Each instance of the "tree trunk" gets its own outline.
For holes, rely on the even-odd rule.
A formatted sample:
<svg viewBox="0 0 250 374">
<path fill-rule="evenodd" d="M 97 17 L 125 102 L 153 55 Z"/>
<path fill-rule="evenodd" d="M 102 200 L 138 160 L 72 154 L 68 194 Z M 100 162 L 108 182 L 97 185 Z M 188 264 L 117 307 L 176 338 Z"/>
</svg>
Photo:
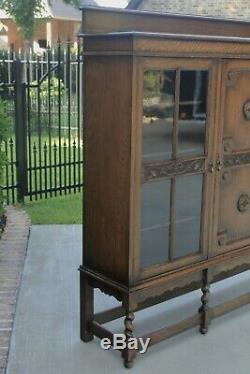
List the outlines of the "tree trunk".
<svg viewBox="0 0 250 374">
<path fill-rule="evenodd" d="M 32 53 L 33 49 L 33 40 L 31 39 L 25 39 L 24 42 L 24 51 L 28 53 L 29 52 L 31 51 Z"/>
</svg>

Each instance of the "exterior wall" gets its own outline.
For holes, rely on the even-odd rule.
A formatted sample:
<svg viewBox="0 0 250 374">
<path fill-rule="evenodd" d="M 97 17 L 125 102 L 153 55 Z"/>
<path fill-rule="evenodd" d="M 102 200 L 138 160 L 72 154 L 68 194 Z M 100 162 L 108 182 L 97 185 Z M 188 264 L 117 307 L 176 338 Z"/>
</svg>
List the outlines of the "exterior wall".
<svg viewBox="0 0 250 374">
<path fill-rule="evenodd" d="M 34 41 L 42 40 L 46 40 L 50 39 L 48 33 L 47 22 L 49 21 L 51 24 L 51 45 L 53 46 L 57 41 L 59 36 L 61 41 L 65 42 L 70 38 L 74 42 L 77 38 L 77 33 L 79 32 L 81 23 L 76 21 L 68 21 L 52 19 L 53 20 L 38 20 L 37 22 L 35 34 Z M 2 20 L 3 24 L 8 27 L 8 42 L 9 48 L 13 49 L 16 51 L 18 51 L 24 47 L 23 39 L 14 22 L 10 19 L 8 20 Z"/>
<path fill-rule="evenodd" d="M 8 40 L 9 48 L 13 49 L 17 51 L 23 47 L 23 42 L 20 33 L 17 28 L 13 21 L 9 19 L 10 20 L 5 20 L 1 21 L 8 27 Z"/>
<path fill-rule="evenodd" d="M 74 42 L 77 38 L 77 34 L 80 30 L 81 22 L 62 20 L 52 20 L 52 45 L 56 43 L 59 37 L 61 41 L 65 42 L 69 39 Z"/>
<path fill-rule="evenodd" d="M 43 20 L 37 21 L 36 22 L 36 29 L 34 35 L 34 40 L 37 41 L 43 39 L 47 39 L 47 32 L 46 27 L 47 21 Z"/>
<path fill-rule="evenodd" d="M 245 19 L 250 19 L 250 9 L 248 1 L 242 0 L 142 0 L 140 4 L 137 8 L 140 10 L 159 11 L 164 12 L 177 13 L 208 16 L 228 18 Z"/>
</svg>

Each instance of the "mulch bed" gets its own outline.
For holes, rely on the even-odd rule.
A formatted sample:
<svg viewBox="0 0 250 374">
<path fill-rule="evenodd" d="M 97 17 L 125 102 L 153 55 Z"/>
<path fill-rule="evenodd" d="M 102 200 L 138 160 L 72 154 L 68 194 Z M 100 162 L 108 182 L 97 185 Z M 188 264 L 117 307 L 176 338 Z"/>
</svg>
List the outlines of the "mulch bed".
<svg viewBox="0 0 250 374">
<path fill-rule="evenodd" d="M 0 241 L 0 374 L 4 374 L 6 370 L 10 340 L 12 331 L 18 293 L 21 281 L 22 272 L 26 253 L 29 235 L 30 221 L 26 213 L 22 210 L 11 206 L 7 208 L 6 214 L 7 218 L 7 222 Z"/>
</svg>

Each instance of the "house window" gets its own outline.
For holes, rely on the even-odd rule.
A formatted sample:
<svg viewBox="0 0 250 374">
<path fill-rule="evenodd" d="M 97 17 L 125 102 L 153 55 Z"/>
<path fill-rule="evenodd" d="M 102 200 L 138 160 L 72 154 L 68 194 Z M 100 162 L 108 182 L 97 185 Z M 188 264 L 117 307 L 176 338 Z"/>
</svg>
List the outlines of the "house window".
<svg viewBox="0 0 250 374">
<path fill-rule="evenodd" d="M 39 39 L 38 42 L 40 48 L 47 48 L 47 40 L 45 39 Z"/>
</svg>

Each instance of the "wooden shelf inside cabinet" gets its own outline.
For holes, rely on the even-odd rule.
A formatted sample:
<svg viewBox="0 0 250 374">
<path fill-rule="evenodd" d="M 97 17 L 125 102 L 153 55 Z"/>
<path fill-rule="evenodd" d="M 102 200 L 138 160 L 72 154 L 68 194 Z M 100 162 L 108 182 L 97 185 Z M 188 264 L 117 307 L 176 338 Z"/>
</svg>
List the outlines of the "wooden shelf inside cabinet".
<svg viewBox="0 0 250 374">
<path fill-rule="evenodd" d="M 96 10 L 83 8 L 84 68 L 84 156 L 85 164 L 83 262 L 80 268 L 81 290 L 81 339 L 87 343 L 95 336 L 113 339 L 113 334 L 103 326 L 106 322 L 124 316 L 126 343 L 133 337 L 134 312 L 197 289 L 201 289 L 201 305 L 197 314 L 177 324 L 149 334 L 142 338 L 151 337 L 151 345 L 196 325 L 200 325 L 200 333 L 205 334 L 212 319 L 249 302 L 249 293 L 212 309 L 209 304 L 209 284 L 250 269 L 250 55 L 249 24 L 197 18 L 192 26 L 188 17 L 108 10 Z M 115 297 L 123 306 L 94 315 L 94 287 Z M 126 348 L 122 353 L 125 367 L 131 367 L 138 350 Z M 206 23 L 208 30 L 217 30 L 218 34 L 204 35 L 198 32 L 201 22 Z M 171 33 L 167 26 L 174 20 L 183 33 Z M 151 25 L 153 32 L 148 32 L 147 25 Z"/>
</svg>

